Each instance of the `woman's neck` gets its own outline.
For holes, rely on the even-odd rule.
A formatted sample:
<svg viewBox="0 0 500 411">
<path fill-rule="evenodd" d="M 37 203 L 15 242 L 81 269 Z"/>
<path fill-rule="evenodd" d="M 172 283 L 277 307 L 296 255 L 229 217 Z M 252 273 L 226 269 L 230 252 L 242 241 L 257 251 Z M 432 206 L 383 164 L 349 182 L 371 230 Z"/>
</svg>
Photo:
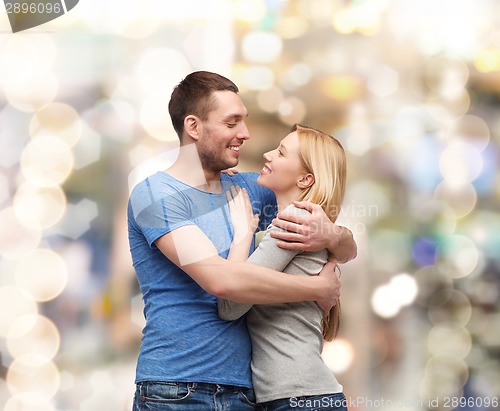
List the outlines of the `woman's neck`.
<svg viewBox="0 0 500 411">
<path fill-rule="evenodd" d="M 287 207 L 287 206 L 291 204 L 298 199 L 300 194 L 302 190 L 300 190 L 297 186 L 296 188 L 289 190 L 285 192 L 275 192 L 278 208 L 280 211 Z"/>
</svg>

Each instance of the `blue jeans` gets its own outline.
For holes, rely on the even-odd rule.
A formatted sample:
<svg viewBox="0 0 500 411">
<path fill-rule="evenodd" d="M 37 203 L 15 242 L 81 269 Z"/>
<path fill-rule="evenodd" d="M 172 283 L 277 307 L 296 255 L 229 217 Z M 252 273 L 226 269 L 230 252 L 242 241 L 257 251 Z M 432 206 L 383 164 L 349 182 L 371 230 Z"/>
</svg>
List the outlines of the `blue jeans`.
<svg viewBox="0 0 500 411">
<path fill-rule="evenodd" d="M 252 411 L 256 410 L 254 390 L 248 388 L 232 386 L 202 383 L 166 382 L 142 382 L 137 384 L 134 398 L 133 411 L 217 411 Z"/>
<path fill-rule="evenodd" d="M 260 411 L 324 411 L 328 410 L 343 411 L 347 411 L 347 401 L 343 393 L 338 393 L 334 394 L 330 394 L 311 396 L 306 396 L 287 398 L 272 401 L 264 403 L 259 403 L 257 409 Z"/>
</svg>

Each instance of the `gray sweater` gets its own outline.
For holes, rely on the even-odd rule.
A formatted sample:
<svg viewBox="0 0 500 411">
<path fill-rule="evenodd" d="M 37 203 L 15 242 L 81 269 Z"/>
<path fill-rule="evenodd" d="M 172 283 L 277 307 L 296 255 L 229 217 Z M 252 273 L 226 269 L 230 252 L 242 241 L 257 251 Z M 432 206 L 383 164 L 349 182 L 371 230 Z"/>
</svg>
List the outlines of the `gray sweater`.
<svg viewBox="0 0 500 411">
<path fill-rule="evenodd" d="M 322 312 L 315 302 L 309 302 L 257 305 L 242 304 L 220 299 L 218 303 L 219 316 L 226 320 L 233 320 L 240 317 L 246 313 L 246 321 L 252 344 L 252 373 L 254 389 L 258 402 L 266 402 L 283 398 L 339 393 L 343 388 L 321 358 L 323 343 L 321 324 Z M 295 275 L 317 275 L 327 260 L 328 254 L 326 249 L 318 252 L 304 252 L 282 249 L 276 246 L 276 241 L 268 232 L 279 228 L 270 225 L 264 237 L 257 248 L 249 258 L 248 262 Z M 287 207 L 286 211 L 307 215 L 307 210 L 297 208 L 292 205 Z"/>
</svg>

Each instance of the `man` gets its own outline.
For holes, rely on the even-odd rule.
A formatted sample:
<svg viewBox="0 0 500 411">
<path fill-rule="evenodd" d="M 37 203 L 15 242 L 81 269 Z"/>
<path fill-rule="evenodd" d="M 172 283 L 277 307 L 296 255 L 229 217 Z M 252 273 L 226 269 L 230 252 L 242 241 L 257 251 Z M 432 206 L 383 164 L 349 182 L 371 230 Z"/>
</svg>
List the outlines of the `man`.
<svg viewBox="0 0 500 411">
<path fill-rule="evenodd" d="M 327 264 L 320 275 L 311 277 L 293 276 L 244 262 L 228 262 L 226 258 L 233 238 L 225 193 L 234 185 L 246 188 L 255 211 L 260 213 L 260 228 L 264 229 L 275 215 L 276 204 L 273 192 L 256 185 L 257 173 L 242 173 L 230 176 L 220 172 L 237 165 L 241 146 L 250 137 L 245 122 L 248 113 L 233 82 L 217 74 L 206 72 L 194 72 L 187 76 L 173 91 L 169 105 L 169 110 L 173 125 L 180 139 L 179 157 L 167 171 L 156 173 L 137 185 L 132 192 L 129 203 L 129 239 L 133 262 L 144 299 L 146 321 L 137 367 L 134 410 L 253 410 L 255 401 L 252 389 L 250 365 L 251 348 L 244 319 L 228 322 L 218 319 L 216 297 L 221 297 L 235 301 L 259 304 L 304 301 L 316 301 L 326 313 L 334 304 L 339 294 L 339 282 L 333 270 L 334 263 Z M 332 224 L 320 209 L 308 204 L 312 212 L 309 221 L 285 221 L 277 223 L 299 233 L 286 233 L 282 239 L 293 243 L 281 245 L 311 250 L 328 247 L 338 261 L 347 261 L 356 255 L 356 246 L 349 231 Z"/>
</svg>

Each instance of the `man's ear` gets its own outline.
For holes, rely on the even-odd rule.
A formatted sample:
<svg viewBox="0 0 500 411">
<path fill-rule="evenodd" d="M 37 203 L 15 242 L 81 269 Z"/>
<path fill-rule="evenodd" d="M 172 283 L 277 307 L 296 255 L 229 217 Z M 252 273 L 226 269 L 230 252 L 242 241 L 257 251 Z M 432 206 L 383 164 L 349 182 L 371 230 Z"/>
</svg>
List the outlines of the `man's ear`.
<svg viewBox="0 0 500 411">
<path fill-rule="evenodd" d="M 197 117 L 193 115 L 189 115 L 185 117 L 184 122 L 184 130 L 186 134 L 194 140 L 198 141 L 200 134 L 201 128 L 201 122 L 198 117 Z"/>
<path fill-rule="evenodd" d="M 297 186 L 301 189 L 305 189 L 312 186 L 314 184 L 315 180 L 315 178 L 313 174 L 312 173 L 308 173 L 303 176 L 297 181 Z"/>
</svg>

